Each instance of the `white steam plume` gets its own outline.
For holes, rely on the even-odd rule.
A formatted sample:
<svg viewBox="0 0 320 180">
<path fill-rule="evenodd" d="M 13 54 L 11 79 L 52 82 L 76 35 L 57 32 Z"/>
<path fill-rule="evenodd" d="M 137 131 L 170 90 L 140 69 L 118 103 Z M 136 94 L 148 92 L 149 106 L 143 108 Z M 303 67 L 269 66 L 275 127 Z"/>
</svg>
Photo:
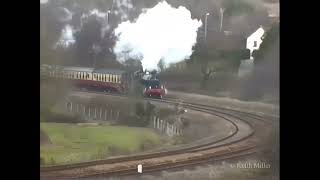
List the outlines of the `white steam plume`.
<svg viewBox="0 0 320 180">
<path fill-rule="evenodd" d="M 60 16 L 59 20 L 61 22 L 67 22 L 72 20 L 73 12 L 72 12 L 68 9 L 64 7 L 60 7 L 59 10 L 61 10 L 57 13 L 60 13 L 61 18 Z"/>
<path fill-rule="evenodd" d="M 165 1 L 159 3 L 154 7 L 141 14 L 135 22 L 131 22 L 127 21 L 122 23 L 116 28 L 114 33 L 118 38 L 114 48 L 114 52 L 117 56 L 117 60 L 122 63 L 129 58 L 140 59 L 142 63 L 143 68 L 150 70 L 157 69 L 157 65 L 160 59 L 163 59 L 165 65 L 181 61 L 189 57 L 192 53 L 192 47 L 196 42 L 198 29 L 202 24 L 202 22 L 191 18 L 191 12 L 184 7 L 175 8 L 171 6 Z"/>
<path fill-rule="evenodd" d="M 135 9 L 134 8 L 134 7 L 132 3 L 132 0 L 113 0 L 113 4 L 114 2 L 116 6 L 116 10 L 114 11 L 115 15 L 120 15 L 121 21 L 123 21 L 127 20 L 129 16 L 129 12 Z"/>
<path fill-rule="evenodd" d="M 48 3 L 48 0 L 40 0 L 40 4 L 44 4 Z"/>
<path fill-rule="evenodd" d="M 74 32 L 73 27 L 67 24 L 64 28 L 65 29 L 62 29 L 61 35 L 59 41 L 56 43 L 55 48 L 58 46 L 65 48 L 67 48 L 71 45 L 75 43 L 75 40 L 73 34 Z"/>
</svg>

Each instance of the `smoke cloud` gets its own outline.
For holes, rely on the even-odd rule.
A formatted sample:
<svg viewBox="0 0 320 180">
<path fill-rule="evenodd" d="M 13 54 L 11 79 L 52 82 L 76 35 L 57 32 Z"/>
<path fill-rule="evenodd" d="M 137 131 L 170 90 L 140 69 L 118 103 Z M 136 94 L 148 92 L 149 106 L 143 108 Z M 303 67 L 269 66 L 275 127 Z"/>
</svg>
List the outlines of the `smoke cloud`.
<svg viewBox="0 0 320 180">
<path fill-rule="evenodd" d="M 82 29 L 83 24 L 88 21 L 89 17 L 93 17 L 92 16 L 96 17 L 96 21 L 97 19 L 101 24 L 101 37 L 103 38 L 107 30 L 111 29 L 110 28 L 108 21 L 109 17 L 108 16 L 108 11 L 106 12 L 99 11 L 98 9 L 94 9 L 86 13 L 82 14 L 81 19 L 80 17 L 81 25 L 80 25 Z"/>
<path fill-rule="evenodd" d="M 117 37 L 117 41 L 114 48 L 114 52 L 117 56 L 117 60 L 122 63 L 130 58 L 141 60 L 143 68 L 150 70 L 157 69 L 158 62 L 162 59 L 166 66 L 171 63 L 176 63 L 189 57 L 192 53 L 192 47 L 196 42 L 198 29 L 202 24 L 201 20 L 192 19 L 190 11 L 184 7 L 174 8 L 165 1 L 164 1 L 157 4 L 154 8 L 148 9 L 143 13 L 133 22 L 127 21 L 122 23 L 115 29 L 114 33 Z"/>
</svg>

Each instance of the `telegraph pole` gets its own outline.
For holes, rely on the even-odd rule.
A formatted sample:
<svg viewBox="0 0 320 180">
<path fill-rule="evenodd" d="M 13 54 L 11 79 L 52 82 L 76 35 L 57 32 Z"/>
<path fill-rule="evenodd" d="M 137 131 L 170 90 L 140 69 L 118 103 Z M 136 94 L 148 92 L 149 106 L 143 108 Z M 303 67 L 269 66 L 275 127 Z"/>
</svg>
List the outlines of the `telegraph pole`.
<svg viewBox="0 0 320 180">
<path fill-rule="evenodd" d="M 225 9 L 224 8 L 220 8 L 220 33 L 222 31 L 223 21 L 223 16 Z"/>
<path fill-rule="evenodd" d="M 207 35 L 207 19 L 210 14 L 211 13 L 206 13 L 205 20 L 205 41 L 206 43 Z"/>
</svg>

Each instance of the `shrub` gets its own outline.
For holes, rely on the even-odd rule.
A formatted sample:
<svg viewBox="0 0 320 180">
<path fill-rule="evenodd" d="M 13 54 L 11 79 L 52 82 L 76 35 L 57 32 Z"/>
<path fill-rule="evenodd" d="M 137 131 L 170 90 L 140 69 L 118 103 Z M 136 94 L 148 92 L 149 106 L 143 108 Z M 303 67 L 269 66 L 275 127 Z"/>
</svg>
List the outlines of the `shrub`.
<svg viewBox="0 0 320 180">
<path fill-rule="evenodd" d="M 50 162 L 51 166 L 52 165 L 56 164 L 56 160 L 55 162 L 54 158 L 51 157 Z"/>
<path fill-rule="evenodd" d="M 45 159 L 44 158 L 40 156 L 40 165 L 44 165 L 45 163 Z"/>
</svg>

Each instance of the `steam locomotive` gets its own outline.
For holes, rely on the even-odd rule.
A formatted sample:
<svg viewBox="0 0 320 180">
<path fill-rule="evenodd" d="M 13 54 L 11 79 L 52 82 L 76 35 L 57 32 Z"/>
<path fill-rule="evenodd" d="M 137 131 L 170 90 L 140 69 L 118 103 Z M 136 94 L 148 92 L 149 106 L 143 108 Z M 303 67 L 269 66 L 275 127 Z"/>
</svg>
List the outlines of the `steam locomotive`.
<svg viewBox="0 0 320 180">
<path fill-rule="evenodd" d="M 92 68 L 84 67 L 76 67 L 64 66 L 50 65 L 44 64 L 40 66 L 40 77 L 59 79 L 71 81 L 73 85 L 76 89 L 107 92 L 110 93 L 114 93 L 127 94 L 134 85 L 134 83 L 139 82 L 143 87 L 142 95 L 148 97 L 152 97 L 163 98 L 167 92 L 165 86 L 161 84 L 160 80 L 157 77 L 157 72 L 155 71 L 150 72 L 144 71 L 139 71 L 132 73 L 127 72 L 123 70 L 113 69 Z"/>
</svg>

